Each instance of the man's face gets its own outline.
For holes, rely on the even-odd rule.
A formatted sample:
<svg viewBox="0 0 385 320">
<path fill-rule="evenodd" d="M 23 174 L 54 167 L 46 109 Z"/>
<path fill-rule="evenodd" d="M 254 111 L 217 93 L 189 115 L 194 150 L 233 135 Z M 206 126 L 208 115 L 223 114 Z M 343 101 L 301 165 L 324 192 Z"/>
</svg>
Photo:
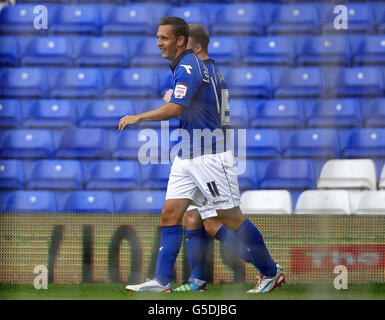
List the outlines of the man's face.
<svg viewBox="0 0 385 320">
<path fill-rule="evenodd" d="M 157 32 L 157 35 L 156 35 L 158 39 L 157 44 L 161 51 L 162 57 L 171 61 L 173 61 L 175 58 L 178 48 L 178 39 L 175 35 L 173 29 L 171 25 L 160 25 Z"/>
</svg>

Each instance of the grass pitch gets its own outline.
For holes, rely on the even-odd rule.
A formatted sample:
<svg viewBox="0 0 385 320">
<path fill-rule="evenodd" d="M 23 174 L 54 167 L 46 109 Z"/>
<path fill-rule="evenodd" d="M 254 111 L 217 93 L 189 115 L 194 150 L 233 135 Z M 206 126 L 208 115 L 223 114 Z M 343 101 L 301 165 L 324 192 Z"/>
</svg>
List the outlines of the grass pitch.
<svg viewBox="0 0 385 320">
<path fill-rule="evenodd" d="M 0 299 L 3 300 L 385 300 L 385 284 L 349 285 L 348 289 L 344 290 L 335 290 L 332 285 L 284 285 L 267 294 L 247 294 L 246 291 L 253 287 L 249 284 L 235 284 L 237 283 L 218 285 L 208 284 L 206 292 L 188 292 L 158 293 L 129 293 L 124 290 L 125 284 L 105 283 L 94 283 L 92 284 L 82 283 L 73 285 L 53 284 L 49 285 L 47 290 L 35 290 L 32 284 L 15 285 L 9 284 L 0 284 Z M 173 288 L 178 286 L 174 283 Z"/>
</svg>

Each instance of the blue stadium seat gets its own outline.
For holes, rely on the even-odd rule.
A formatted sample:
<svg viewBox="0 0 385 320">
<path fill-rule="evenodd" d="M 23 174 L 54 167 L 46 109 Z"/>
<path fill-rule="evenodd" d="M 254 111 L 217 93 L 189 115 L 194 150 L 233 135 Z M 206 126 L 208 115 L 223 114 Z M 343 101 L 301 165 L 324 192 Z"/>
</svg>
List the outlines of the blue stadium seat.
<svg viewBox="0 0 385 320">
<path fill-rule="evenodd" d="M 277 99 L 273 100 L 260 100 L 249 102 L 249 125 L 254 128 L 260 127 L 269 128 L 303 128 L 305 123 L 304 118 L 303 108 L 300 100 L 290 99 Z"/>
<path fill-rule="evenodd" d="M 72 45 L 70 39 L 65 37 L 57 36 L 49 36 L 47 37 L 34 37 L 28 44 L 22 57 L 21 62 L 24 65 L 39 65 L 43 66 L 48 65 L 53 65 L 72 66 Z"/>
<path fill-rule="evenodd" d="M 210 42 L 208 47 L 208 51 L 211 59 L 215 59 L 216 65 L 235 65 L 239 64 L 240 60 L 240 56 L 239 47 L 236 39 L 230 36 L 214 36 L 210 38 Z"/>
<path fill-rule="evenodd" d="M 220 9 L 217 14 L 215 18 L 211 27 L 211 31 L 213 35 L 226 34 L 249 34 L 262 35 L 264 23 L 263 18 L 263 13 L 261 8 L 258 4 L 244 3 L 235 3 L 233 4 L 229 4 Z"/>
<path fill-rule="evenodd" d="M 132 68 L 128 69 L 121 69 L 117 70 L 113 77 L 111 82 L 108 86 L 105 91 L 105 96 L 112 97 L 139 97 L 156 98 L 159 96 L 158 81 L 158 77 L 157 72 L 150 68 Z"/>
<path fill-rule="evenodd" d="M 335 29 L 335 20 L 339 13 L 334 13 L 334 9 L 336 6 L 336 4 L 330 4 L 326 9 L 322 19 L 321 32 L 324 33 L 375 33 L 375 25 L 373 12 L 370 5 L 366 3 L 362 2 L 360 3 L 348 3 L 346 6 L 348 11 L 347 14 L 347 29 Z M 341 20 L 337 19 L 337 23 Z"/>
<path fill-rule="evenodd" d="M 344 36 L 328 35 L 321 36 L 312 36 L 296 39 L 296 64 L 305 66 L 310 65 L 337 65 L 350 66 L 351 53 L 350 52 L 350 45 L 348 37 Z"/>
<path fill-rule="evenodd" d="M 169 176 L 170 175 L 171 165 L 169 164 L 149 164 L 140 166 L 141 178 L 141 190 L 166 190 L 167 188 Z"/>
<path fill-rule="evenodd" d="M 242 98 L 259 97 L 272 98 L 272 90 L 271 77 L 268 68 L 250 67 L 240 67 L 238 68 L 231 68 L 225 76 L 226 81 L 229 88 L 232 97 L 244 97 Z"/>
<path fill-rule="evenodd" d="M 19 60 L 19 49 L 17 39 L 14 37 L 6 36 L 8 37 L 0 37 L 0 66 L 10 66 L 14 67 L 18 66 Z"/>
<path fill-rule="evenodd" d="M 39 129 L 11 129 L 1 135 L 0 146 L 0 156 L 4 158 L 48 158 L 53 156 L 54 147 L 51 135 L 49 130 Z"/>
<path fill-rule="evenodd" d="M 375 98 L 370 101 L 366 110 L 364 117 L 364 126 L 367 127 L 385 127 L 385 99 L 383 98 Z"/>
<path fill-rule="evenodd" d="M 286 158 L 340 158 L 340 147 L 338 135 L 336 129 L 297 129 L 288 134 L 284 134 L 287 140 L 283 148 L 282 156 Z"/>
<path fill-rule="evenodd" d="M 368 36 L 363 38 L 362 38 L 358 45 L 353 52 L 352 57 L 352 61 L 354 65 L 367 65 L 371 64 L 376 65 L 383 65 L 385 62 L 385 36 Z"/>
<path fill-rule="evenodd" d="M 21 122 L 21 115 L 20 104 L 19 100 L 9 99 L 5 99 L 7 100 L 0 100 L 0 128 L 4 128 L 17 127 Z"/>
<path fill-rule="evenodd" d="M 385 33 L 385 8 L 382 2 L 376 2 L 378 3 L 373 2 L 371 5 L 373 9 L 375 16 L 375 24 L 376 30 L 378 34 L 382 34 Z"/>
<path fill-rule="evenodd" d="M 309 4 L 291 4 L 287 5 L 281 5 L 272 12 L 271 21 L 267 21 L 266 30 L 268 34 L 304 34 L 302 33 L 319 34 L 319 18 L 317 10 L 313 5 Z"/>
<path fill-rule="evenodd" d="M 54 33 L 71 33 L 78 34 L 82 33 L 89 34 L 100 34 L 102 26 L 102 19 L 100 9 L 99 7 L 93 5 L 75 4 L 68 4 L 66 5 L 61 5 L 56 12 L 55 17 L 52 23 L 49 27 L 49 30 Z"/>
<path fill-rule="evenodd" d="M 4 68 L 2 73 L 0 73 L 0 90 L 1 96 L 8 97 L 37 97 L 42 98 L 47 95 L 47 76 L 45 70 L 37 68 L 19 68 L 9 69 Z"/>
<path fill-rule="evenodd" d="M 129 160 L 127 161 L 99 160 L 90 164 L 85 180 L 86 185 L 86 189 L 106 189 L 110 190 L 115 189 L 138 189 L 140 183 L 139 168 L 138 162 L 134 160 Z"/>
<path fill-rule="evenodd" d="M 61 137 L 60 142 L 56 151 L 56 158 L 93 158 L 108 159 L 108 136 L 104 129 L 98 128 L 69 128 L 64 131 Z"/>
<path fill-rule="evenodd" d="M 296 190 L 315 189 L 315 180 L 313 162 L 309 159 L 272 159 L 267 166 L 266 171 L 260 178 L 260 189 L 285 189 Z"/>
<path fill-rule="evenodd" d="M 116 66 L 127 67 L 129 64 L 129 60 L 132 54 L 130 49 L 125 40 L 121 37 L 105 36 L 100 37 L 89 37 L 85 39 L 81 47 L 80 52 L 78 56 L 76 61 L 78 65 L 83 66 Z"/>
<path fill-rule="evenodd" d="M 20 160 L 14 159 L 8 160 L 0 159 L 0 189 L 23 189 L 24 185 L 24 181 L 23 162 Z"/>
<path fill-rule="evenodd" d="M 345 139 L 342 139 L 341 143 L 343 158 L 385 158 L 385 128 L 362 128 L 360 129 L 352 129 L 348 134 Z"/>
<path fill-rule="evenodd" d="M 239 148 L 246 148 L 246 153 L 247 158 L 271 158 L 280 157 L 281 152 L 281 148 L 279 134 L 277 130 L 273 129 L 248 129 L 246 133 L 246 146 L 242 144 L 237 143 L 237 140 L 234 141 L 236 150 L 239 152 Z"/>
<path fill-rule="evenodd" d="M 275 98 L 296 98 L 301 97 L 305 98 L 322 97 L 326 96 L 326 82 L 323 70 L 321 68 L 313 67 L 300 67 L 293 69 L 288 69 L 283 72 L 280 78 L 278 88 L 276 88 L 274 94 Z"/>
<path fill-rule="evenodd" d="M 75 126 L 77 122 L 76 107 L 75 102 L 70 100 L 47 100 L 43 99 L 41 100 L 33 100 L 25 104 L 23 110 L 23 127 L 38 128 L 58 128 Z"/>
<path fill-rule="evenodd" d="M 250 159 L 244 159 L 245 163 L 245 168 L 244 172 L 238 174 L 238 184 L 241 191 L 241 192 L 247 190 L 254 190 L 259 188 L 259 180 L 258 161 L 260 160 Z M 243 160 L 237 160 L 239 161 L 237 162 L 241 161 Z"/>
<path fill-rule="evenodd" d="M 122 213 L 153 214 L 159 214 L 163 206 L 165 200 L 166 192 L 158 190 L 151 190 L 147 191 L 128 191 L 126 196 L 123 200 L 121 205 L 118 207 L 118 211 Z"/>
<path fill-rule="evenodd" d="M 341 99 L 319 100 L 315 101 L 312 105 L 305 108 L 307 126 L 316 128 L 320 127 L 342 128 L 361 127 L 361 113 L 359 101 L 356 99 L 350 99 Z"/>
<path fill-rule="evenodd" d="M 81 213 L 113 213 L 115 209 L 114 202 L 114 198 L 112 192 L 108 191 L 93 191 L 83 190 L 81 191 L 72 191 L 67 194 L 65 198 L 62 212 Z"/>
<path fill-rule="evenodd" d="M 157 45 L 157 37 L 143 37 L 142 41 L 138 45 L 138 47 L 131 61 L 131 66 L 153 66 L 158 67 L 164 65 L 168 66 L 168 60 L 164 59 L 161 55 L 160 49 Z"/>
<path fill-rule="evenodd" d="M 13 6 L 5 6 L 0 12 L 0 33 L 5 33 L 9 34 L 18 33 L 26 34 L 27 33 L 39 33 L 45 29 L 37 30 L 34 25 L 34 20 L 37 15 L 33 12 L 38 3 L 33 4 L 17 4 Z M 48 27 L 51 21 L 49 13 L 48 16 Z"/>
<path fill-rule="evenodd" d="M 122 6 L 115 6 L 110 12 L 103 24 L 103 32 L 109 34 L 123 34 L 121 33 L 130 34 L 144 34 L 148 35 L 153 36 L 155 32 L 155 21 L 153 12 L 152 8 L 147 7 L 140 4 L 130 4 Z"/>
<path fill-rule="evenodd" d="M 165 16 L 174 16 L 179 17 L 183 19 L 189 24 L 199 24 L 203 26 L 209 33 L 210 31 L 210 26 L 207 11 L 200 8 L 200 7 L 196 6 L 182 5 L 182 6 L 170 8 L 166 13 Z"/>
<path fill-rule="evenodd" d="M 31 189 L 82 189 L 83 175 L 80 162 L 76 160 L 38 160 L 33 163 L 30 177 L 26 178 L 26 188 Z"/>
<path fill-rule="evenodd" d="M 103 93 L 103 89 L 104 81 L 102 72 L 100 69 L 92 68 L 65 68 L 64 70 L 60 71 L 57 77 L 54 85 L 51 89 L 50 97 L 64 98 L 85 97 L 92 98 L 96 98 L 101 97 Z"/>
<path fill-rule="evenodd" d="M 249 65 L 287 65 L 291 66 L 294 65 L 294 44 L 291 38 L 287 37 L 277 36 L 271 36 L 267 37 L 254 37 L 250 38 L 249 44 L 248 44 L 245 55 L 243 58 L 243 62 Z"/>
<path fill-rule="evenodd" d="M 135 114 L 134 106 L 131 100 L 110 100 L 105 99 L 99 100 L 92 101 L 88 103 L 85 111 L 84 116 L 79 119 L 79 125 L 83 127 L 96 127 L 117 128 L 120 119 L 125 116 L 131 114 Z"/>
<path fill-rule="evenodd" d="M 381 71 L 374 67 L 356 67 L 352 68 L 338 68 L 335 79 L 329 79 L 328 94 L 331 97 L 346 97 L 383 96 L 384 86 Z"/>
<path fill-rule="evenodd" d="M 248 126 L 248 120 L 249 116 L 248 113 L 249 113 L 247 101 L 243 99 L 231 99 L 230 102 L 230 116 L 231 126 L 235 128 L 247 128 Z"/>
<path fill-rule="evenodd" d="M 56 212 L 56 201 L 55 196 L 53 191 L 26 191 L 19 190 L 10 192 L 7 198 L 6 198 L 4 207 L 0 211 L 4 212 L 31 213 Z"/>
</svg>

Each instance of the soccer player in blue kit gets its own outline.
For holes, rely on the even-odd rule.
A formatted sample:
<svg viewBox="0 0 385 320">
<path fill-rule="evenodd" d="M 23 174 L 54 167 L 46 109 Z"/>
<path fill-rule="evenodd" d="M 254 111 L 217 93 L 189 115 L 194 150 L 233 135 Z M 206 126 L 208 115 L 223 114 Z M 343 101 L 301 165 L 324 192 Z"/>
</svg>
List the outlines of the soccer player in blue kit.
<svg viewBox="0 0 385 320">
<path fill-rule="evenodd" d="M 279 266 L 274 263 L 257 228 L 243 215 L 239 207 L 240 197 L 237 176 L 232 153 L 228 146 L 224 132 L 226 127 L 221 118 L 221 104 L 217 95 L 217 89 L 204 63 L 193 54 L 193 50 L 186 50 L 189 34 L 189 27 L 183 19 L 174 16 L 160 19 L 157 35 L 158 40 L 157 44 L 161 51 L 162 57 L 170 61 L 170 67 L 174 75 L 174 83 L 173 92 L 168 103 L 156 109 L 136 115 L 127 115 L 119 121 L 119 133 L 128 125 L 134 125 L 144 121 L 161 121 L 179 117 L 181 133 L 183 130 L 181 150 L 175 158 L 170 173 L 165 202 L 161 214 L 161 239 L 154 279 L 137 285 L 126 285 L 126 291 L 138 291 L 167 292 L 172 291 L 171 284 L 173 269 L 183 239 L 182 217 L 191 204 L 200 208 L 199 214 L 215 211 L 227 227 L 222 225 L 216 232 L 215 237 L 247 261 L 251 262 L 261 273 L 255 287 L 247 292 L 269 292 L 285 281 L 284 276 Z M 202 145 L 202 139 L 207 142 L 201 134 L 206 132 L 215 133 L 215 139 Z"/>
</svg>

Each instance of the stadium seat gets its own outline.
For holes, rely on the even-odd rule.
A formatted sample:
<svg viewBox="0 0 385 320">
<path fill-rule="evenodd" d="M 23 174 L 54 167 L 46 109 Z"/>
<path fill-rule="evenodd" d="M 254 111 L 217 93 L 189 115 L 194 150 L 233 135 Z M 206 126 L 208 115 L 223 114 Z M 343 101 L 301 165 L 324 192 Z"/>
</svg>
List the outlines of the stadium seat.
<svg viewBox="0 0 385 320">
<path fill-rule="evenodd" d="M 258 100 L 254 102 L 253 100 L 249 102 L 249 123 L 252 128 L 260 127 L 267 128 L 303 128 L 305 122 L 301 100 L 289 99 L 275 99 L 273 100 Z M 232 118 L 232 112 L 231 114 L 231 120 Z"/>
<path fill-rule="evenodd" d="M 385 35 L 371 36 L 363 37 L 358 44 L 356 48 L 352 53 L 352 61 L 354 65 L 383 65 L 385 62 Z"/>
<path fill-rule="evenodd" d="M 30 177 L 26 177 L 26 188 L 31 189 L 78 189 L 82 189 L 83 177 L 82 169 L 79 161 L 75 160 L 38 160 L 33 163 Z"/>
<path fill-rule="evenodd" d="M 272 90 L 271 77 L 268 68 L 250 67 L 236 67 L 230 69 L 228 73 L 225 76 L 226 81 L 230 91 L 233 98 L 238 97 L 246 98 L 255 97 L 262 97 L 270 99 L 272 98 Z"/>
<path fill-rule="evenodd" d="M 314 169 L 312 161 L 309 159 L 271 159 L 268 164 L 265 173 L 260 175 L 260 189 L 289 189 L 294 190 L 315 189 L 315 184 Z"/>
<path fill-rule="evenodd" d="M 324 127 L 337 128 L 344 128 L 361 127 L 361 111 L 359 101 L 360 100 L 352 98 L 350 99 L 344 99 L 317 100 L 306 108 L 305 109 L 307 127 L 312 128 L 320 128 Z"/>
<path fill-rule="evenodd" d="M 294 45 L 292 39 L 288 37 L 278 36 L 269 36 L 267 37 L 254 37 L 250 38 L 245 54 L 243 58 L 243 62 L 248 65 L 283 65 L 294 66 Z M 211 56 L 211 52 L 209 49 L 210 54 Z"/>
<path fill-rule="evenodd" d="M 240 208 L 244 214 L 267 214 L 265 215 L 274 214 L 292 214 L 292 202 L 290 193 L 286 190 L 249 190 L 242 193 L 241 198 L 241 203 Z"/>
<path fill-rule="evenodd" d="M 18 66 L 19 62 L 19 49 L 17 41 L 18 40 L 14 37 L 9 36 L 5 37 L 1 36 L 0 39 L 1 46 L 0 47 L 0 66 L 10 66 L 14 67 Z"/>
<path fill-rule="evenodd" d="M 212 36 L 209 43 L 208 50 L 211 59 L 215 60 L 216 65 L 238 65 L 240 61 L 240 57 L 239 46 L 235 38 L 230 36 Z"/>
<path fill-rule="evenodd" d="M 225 6 L 219 10 L 215 18 L 211 27 L 211 32 L 213 35 L 228 34 L 246 34 L 263 35 L 263 26 L 264 28 L 263 13 L 261 8 L 258 4 L 244 3 L 233 3 Z"/>
<path fill-rule="evenodd" d="M 64 206 L 62 212 L 81 213 L 113 213 L 115 209 L 114 202 L 114 198 L 112 192 L 106 191 L 83 190 L 81 191 L 72 191 L 67 194 L 64 201 Z"/>
<path fill-rule="evenodd" d="M 365 214 L 366 215 L 384 215 L 385 213 L 385 190 L 382 190 L 378 191 L 365 191 L 361 196 L 357 210 L 354 211 L 353 214 L 361 215 Z"/>
<path fill-rule="evenodd" d="M 368 106 L 364 115 L 364 127 L 385 127 L 385 99 L 383 98 L 373 98 L 375 99 L 370 100 L 368 104 Z"/>
<path fill-rule="evenodd" d="M 281 5 L 275 9 L 272 13 L 271 20 L 266 25 L 266 30 L 268 34 L 301 34 L 305 33 L 310 34 L 319 34 L 319 18 L 317 10 L 313 5 L 309 4 L 299 4 L 295 3 L 297 4 Z"/>
<path fill-rule="evenodd" d="M 165 200 L 166 192 L 158 190 L 151 190 L 147 191 L 128 191 L 126 196 L 123 200 L 121 205 L 118 207 L 118 211 L 122 213 L 153 214 L 159 214 L 161 211 Z"/>
<path fill-rule="evenodd" d="M 90 164 L 85 180 L 86 185 L 86 189 L 109 189 L 107 190 L 116 189 L 138 189 L 140 183 L 139 166 L 137 161 L 127 161 L 99 160 Z"/>
<path fill-rule="evenodd" d="M 364 128 L 360 129 L 353 129 L 348 133 L 346 138 L 341 143 L 341 150 L 343 154 L 343 158 L 372 158 L 385 157 L 385 129 L 381 128 Z"/>
<path fill-rule="evenodd" d="M 319 215 L 337 215 L 339 214 L 346 215 L 350 214 L 350 204 L 349 195 L 346 190 L 307 190 L 302 192 L 298 198 L 297 202 L 295 207 L 294 214 L 308 215 L 312 214 Z"/>
<path fill-rule="evenodd" d="M 45 70 L 37 68 L 19 68 L 9 69 L 4 68 L 0 74 L 0 90 L 1 96 L 10 98 L 11 97 L 15 97 L 19 98 L 23 97 L 33 97 L 44 98 L 47 94 L 47 76 Z"/>
<path fill-rule="evenodd" d="M 8 128 L 17 127 L 21 122 L 21 115 L 20 104 L 19 100 L 9 99 L 5 99 L 7 100 L 0 100 L 0 128 Z"/>
<path fill-rule="evenodd" d="M 120 119 L 125 116 L 129 114 L 135 114 L 134 106 L 131 100 L 112 100 L 104 99 L 102 100 L 97 100 L 89 102 L 86 107 L 84 114 L 79 120 L 79 125 L 83 127 L 96 127 L 117 128 Z"/>
<path fill-rule="evenodd" d="M 324 97 L 326 94 L 326 82 L 324 74 L 322 68 L 312 67 L 300 67 L 293 69 L 288 69 L 283 72 L 280 78 L 278 88 L 275 89 L 274 94 L 274 98 L 298 98 L 300 97 L 305 98 Z"/>
<path fill-rule="evenodd" d="M 4 158 L 48 158 L 53 156 L 54 147 L 51 135 L 49 130 L 39 129 L 12 129 L 7 131 L 1 136 L 0 147 L 0 156 Z"/>
<path fill-rule="evenodd" d="M 131 65 L 137 67 L 141 67 L 145 66 L 149 67 L 151 66 L 158 67 L 163 65 L 168 67 L 168 60 L 164 59 L 161 55 L 160 49 L 157 45 L 157 41 L 158 41 L 156 37 L 144 37 L 139 44 L 137 49 L 131 61 Z"/>
<path fill-rule="evenodd" d="M 375 15 L 375 25 L 377 33 L 377 34 L 381 34 L 385 33 L 385 9 L 382 3 L 380 2 L 376 3 L 371 3 L 372 8 Z"/>
<path fill-rule="evenodd" d="M 235 147 L 238 152 L 240 152 L 239 148 L 247 148 L 246 150 L 247 158 L 271 158 L 280 157 L 281 152 L 281 148 L 279 136 L 278 131 L 273 129 L 248 129 L 246 133 L 246 145 L 242 144 L 244 143 L 239 144 L 235 143 Z M 237 141 L 235 138 L 235 142 Z"/>
<path fill-rule="evenodd" d="M 340 158 L 340 146 L 337 133 L 335 129 L 296 129 L 287 135 L 285 134 L 287 141 L 283 148 L 282 156 L 286 158 Z"/>
<path fill-rule="evenodd" d="M 76 61 L 79 66 L 116 66 L 127 67 L 132 54 L 131 48 L 127 45 L 126 41 L 121 37 L 103 36 L 101 37 L 87 37 L 82 44 L 79 54 Z"/>
<path fill-rule="evenodd" d="M 321 174 L 317 182 L 317 189 L 362 189 L 373 190 L 377 188 L 376 173 L 376 168 L 372 159 L 333 159 L 327 161 L 322 168 Z"/>
<path fill-rule="evenodd" d="M 26 48 L 21 60 L 21 63 L 26 66 L 29 65 L 38 65 L 42 66 L 51 65 L 72 66 L 72 44 L 69 38 L 57 36 L 49 36 L 47 37 L 35 37 L 31 39 Z"/>
<path fill-rule="evenodd" d="M 157 72 L 150 68 L 132 68 L 128 69 L 121 69 L 117 70 L 112 79 L 111 83 L 107 85 L 105 92 L 105 96 L 111 97 L 152 98 L 157 98 L 159 95 L 159 90 L 158 77 Z"/>
<path fill-rule="evenodd" d="M 9 190 L 12 189 L 23 189 L 24 185 L 24 180 L 23 161 L 15 159 L 8 160 L 0 159 L 0 189 L 5 189 Z"/>
<path fill-rule="evenodd" d="M 248 113 L 249 111 L 247 102 L 243 99 L 231 99 L 229 105 L 230 103 L 230 112 L 231 126 L 234 128 L 247 128 L 248 126 Z"/>
<path fill-rule="evenodd" d="M 209 33 L 210 31 L 210 26 L 208 17 L 207 12 L 198 6 L 194 6 L 186 5 L 182 4 L 181 6 L 177 7 L 171 7 L 165 14 L 165 16 L 174 16 L 179 17 L 183 19 L 189 24 L 199 24 L 203 26 Z"/>
<path fill-rule="evenodd" d="M 241 191 L 250 190 L 254 190 L 259 188 L 259 183 L 258 164 L 258 160 L 250 159 L 240 159 L 236 162 L 236 166 L 238 171 L 238 184 Z M 241 164 L 240 161 L 244 161 L 244 164 Z M 241 171 L 242 169 L 243 167 L 243 171 Z"/>
<path fill-rule="evenodd" d="M 296 39 L 296 56 L 295 60 L 297 65 L 309 66 L 310 65 L 335 65 L 350 66 L 351 53 L 350 52 L 350 43 L 348 38 L 344 36 L 328 35 L 324 35 L 320 36 L 308 36 L 304 38 L 300 38 Z"/>
<path fill-rule="evenodd" d="M 5 201 L 5 204 L 1 211 L 4 212 L 30 213 L 56 212 L 56 201 L 55 197 L 54 192 L 50 191 L 41 191 L 43 190 L 35 191 L 26 191 L 19 190 L 10 192 L 8 196 Z"/>
<path fill-rule="evenodd" d="M 335 79 L 329 78 L 328 91 L 328 95 L 331 97 L 353 97 L 376 96 L 383 96 L 384 86 L 381 71 L 374 67 L 356 67 L 352 68 L 338 68 Z"/>
<path fill-rule="evenodd" d="M 362 2 L 360 3 L 349 3 L 346 5 L 347 9 L 347 29 L 339 29 L 335 27 L 335 22 L 339 23 L 345 18 L 341 15 L 341 19 L 336 19 L 340 12 L 334 13 L 335 4 L 330 4 L 324 15 L 322 19 L 321 33 L 375 33 L 375 25 L 373 13 L 370 4 Z"/>
<path fill-rule="evenodd" d="M 153 11 L 153 9 L 142 5 L 143 4 L 129 4 L 122 6 L 115 6 L 110 12 L 107 18 L 103 24 L 103 32 L 107 34 L 140 34 L 154 36 L 155 32 L 155 21 Z"/>
<path fill-rule="evenodd" d="M 168 181 L 171 169 L 171 164 L 148 164 L 140 166 L 141 178 L 141 190 L 167 190 Z"/>
<path fill-rule="evenodd" d="M 37 3 L 33 4 L 17 4 L 13 6 L 7 6 L 3 7 L 0 11 L 0 33 L 12 34 L 17 33 L 25 34 L 30 33 L 37 33 L 47 31 L 43 29 L 39 30 L 35 28 L 34 23 L 34 19 L 36 18 L 36 14 L 34 12 Z M 48 25 L 50 25 L 51 19 L 48 13 Z"/>
<path fill-rule="evenodd" d="M 55 14 L 54 19 L 52 23 L 49 27 L 49 30 L 54 33 L 94 34 L 100 34 L 102 27 L 102 19 L 100 9 L 99 7 L 91 5 L 79 4 L 66 4 L 59 7 Z"/>
<path fill-rule="evenodd" d="M 32 100 L 24 105 L 23 112 L 23 127 L 28 128 L 52 128 L 52 129 L 75 126 L 77 122 L 76 107 L 75 102 L 70 100 L 47 100 L 44 99 L 40 100 Z"/>
<path fill-rule="evenodd" d="M 61 137 L 55 156 L 57 158 L 93 158 L 106 159 L 109 157 L 108 150 L 108 136 L 105 130 L 100 128 L 69 128 L 64 131 Z"/>
<path fill-rule="evenodd" d="M 92 68 L 65 68 L 64 70 L 60 71 L 57 77 L 54 85 L 51 89 L 51 97 L 64 98 L 73 98 L 77 97 L 88 98 L 97 98 L 102 96 L 103 92 L 103 86 L 104 84 L 102 71 L 100 69 Z"/>
</svg>

